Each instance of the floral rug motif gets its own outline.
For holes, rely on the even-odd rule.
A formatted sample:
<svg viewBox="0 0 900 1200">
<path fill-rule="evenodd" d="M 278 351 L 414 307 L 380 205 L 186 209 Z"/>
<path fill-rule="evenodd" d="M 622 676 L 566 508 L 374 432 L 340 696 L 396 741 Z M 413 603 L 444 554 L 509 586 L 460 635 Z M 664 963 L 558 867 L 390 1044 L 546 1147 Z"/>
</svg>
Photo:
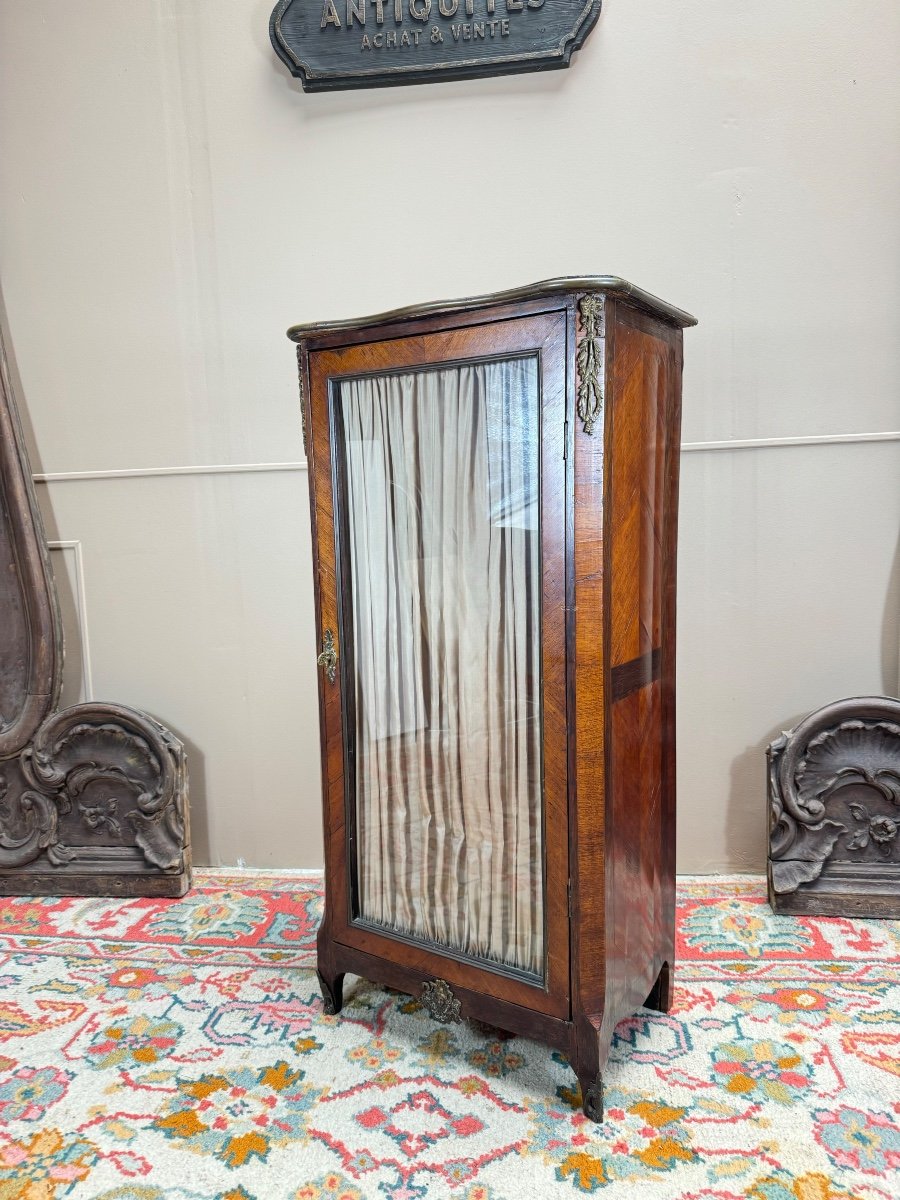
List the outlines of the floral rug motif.
<svg viewBox="0 0 900 1200">
<path fill-rule="evenodd" d="M 580 1112 L 577 1084 L 563 1057 L 523 1038 L 500 1042 L 475 1026 L 437 1026 L 414 999 L 348 978 L 345 1009 L 336 1017 L 324 1017 L 313 970 L 321 881 L 313 876 L 202 871 L 182 901 L 31 898 L 0 899 L 0 1200 L 514 1200 L 611 1195 L 619 1183 L 646 1200 L 897 1200 L 900 1188 L 900 922 L 773 916 L 759 877 L 684 878 L 680 881 L 676 1002 L 669 1015 L 641 1010 L 619 1027 L 606 1079 L 607 1120 L 595 1127 Z"/>
</svg>

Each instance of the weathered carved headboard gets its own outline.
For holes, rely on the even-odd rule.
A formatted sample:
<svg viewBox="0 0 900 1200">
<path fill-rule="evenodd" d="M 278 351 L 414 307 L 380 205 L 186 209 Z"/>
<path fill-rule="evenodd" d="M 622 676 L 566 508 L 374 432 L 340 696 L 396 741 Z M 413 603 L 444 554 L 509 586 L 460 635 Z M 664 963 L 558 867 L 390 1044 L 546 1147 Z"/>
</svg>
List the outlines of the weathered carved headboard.
<svg viewBox="0 0 900 1200">
<path fill-rule="evenodd" d="M 0 328 L 0 894 L 45 894 L 182 896 L 191 883 L 187 772 L 183 744 L 153 718 L 126 706 L 89 701 L 57 712 L 63 657 L 63 644 L 56 592 L 13 393 L 8 360 Z"/>
</svg>

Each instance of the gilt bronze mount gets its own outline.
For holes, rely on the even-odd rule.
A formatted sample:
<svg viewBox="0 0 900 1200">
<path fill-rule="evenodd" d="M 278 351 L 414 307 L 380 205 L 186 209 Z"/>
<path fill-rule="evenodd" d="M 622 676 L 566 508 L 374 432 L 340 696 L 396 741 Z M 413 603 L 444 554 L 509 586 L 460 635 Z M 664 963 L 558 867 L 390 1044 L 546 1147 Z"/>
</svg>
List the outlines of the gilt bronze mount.
<svg viewBox="0 0 900 1200">
<path fill-rule="evenodd" d="M 422 986 L 421 998 L 422 1002 L 434 1020 L 444 1023 L 460 1023 L 462 1019 L 460 1001 L 454 997 L 451 987 L 446 981 L 439 979 L 427 981 Z"/>
</svg>

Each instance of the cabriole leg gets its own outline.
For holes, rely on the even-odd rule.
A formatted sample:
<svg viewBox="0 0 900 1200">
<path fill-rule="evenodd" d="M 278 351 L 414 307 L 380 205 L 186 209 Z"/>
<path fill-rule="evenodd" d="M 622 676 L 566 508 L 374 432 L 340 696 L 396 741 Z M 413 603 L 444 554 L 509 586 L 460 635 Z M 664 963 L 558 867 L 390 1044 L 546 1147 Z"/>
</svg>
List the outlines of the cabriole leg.
<svg viewBox="0 0 900 1200">
<path fill-rule="evenodd" d="M 339 973 L 327 978 L 317 969 L 317 975 L 323 999 L 323 1007 L 325 1015 L 335 1015 L 340 1012 L 343 1004 L 343 989 L 344 973 Z"/>
<path fill-rule="evenodd" d="M 601 1123 L 604 1118 L 604 1091 L 603 1074 L 606 1067 L 615 1026 L 612 1012 L 607 1015 L 585 1016 L 575 1018 L 575 1034 L 570 1061 L 580 1084 L 583 1114 L 592 1122 Z"/>
</svg>

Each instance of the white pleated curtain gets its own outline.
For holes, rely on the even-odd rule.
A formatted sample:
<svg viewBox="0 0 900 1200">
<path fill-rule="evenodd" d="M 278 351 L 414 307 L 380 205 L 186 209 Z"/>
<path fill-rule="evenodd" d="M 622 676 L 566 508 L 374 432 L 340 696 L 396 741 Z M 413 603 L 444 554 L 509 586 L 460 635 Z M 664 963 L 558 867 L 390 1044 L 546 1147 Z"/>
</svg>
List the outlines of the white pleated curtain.
<svg viewBox="0 0 900 1200">
<path fill-rule="evenodd" d="M 351 596 L 343 596 L 353 631 L 359 907 L 362 918 L 403 933 L 540 975 L 544 960 L 541 784 L 539 455 L 537 360 L 531 357 L 342 382 L 339 395 L 344 439 Z"/>
</svg>

